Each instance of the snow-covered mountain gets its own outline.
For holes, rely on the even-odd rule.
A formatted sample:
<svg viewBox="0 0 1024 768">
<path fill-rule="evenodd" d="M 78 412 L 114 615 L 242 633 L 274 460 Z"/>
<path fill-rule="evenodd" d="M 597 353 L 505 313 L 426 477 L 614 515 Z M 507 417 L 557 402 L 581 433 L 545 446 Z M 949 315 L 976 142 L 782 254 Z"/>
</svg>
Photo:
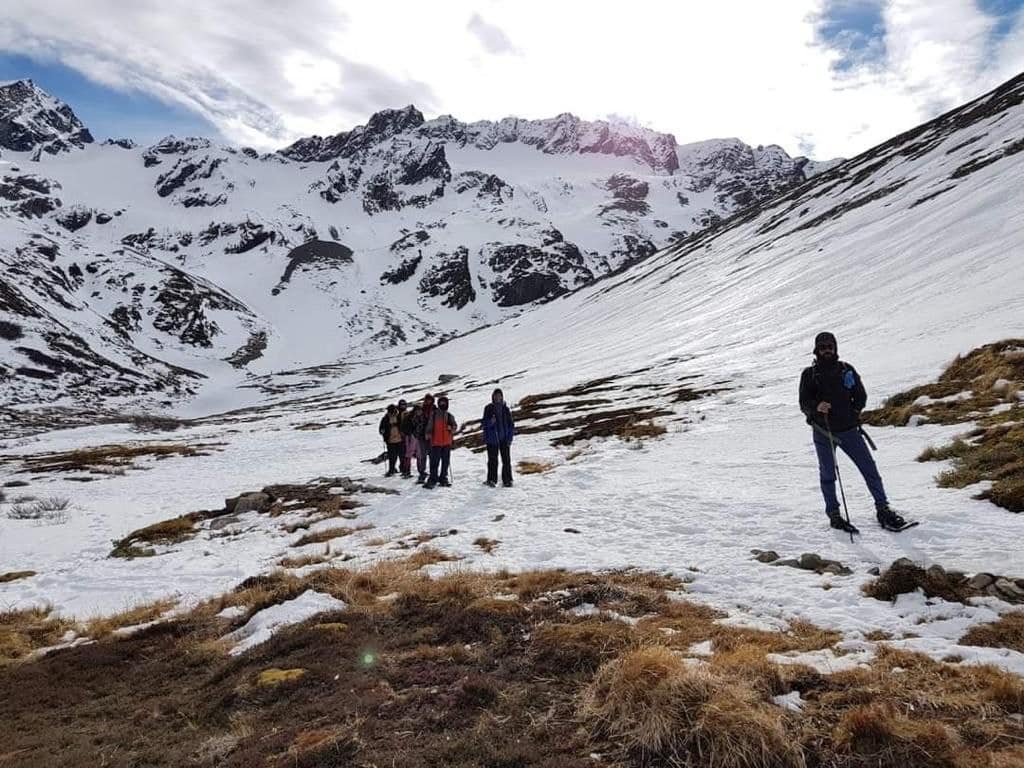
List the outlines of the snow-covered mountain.
<svg viewBox="0 0 1024 768">
<path fill-rule="evenodd" d="M 672 136 L 629 125 L 582 121 L 566 113 L 550 120 L 463 123 L 447 116 L 428 121 L 413 107 L 374 114 L 366 125 L 328 138 L 310 137 L 274 154 L 217 145 L 205 139 L 169 137 L 148 148 L 123 139 L 96 144 L 71 109 L 26 80 L 0 86 L 0 392 L 8 403 L 54 402 L 95 405 L 124 397 L 166 404 L 200 389 L 206 377 L 242 382 L 247 375 L 408 350 L 490 324 L 636 263 L 671 242 L 717 225 L 726 217 L 799 185 L 821 166 L 772 146 L 752 148 L 733 138 L 679 146 Z"/>
</svg>

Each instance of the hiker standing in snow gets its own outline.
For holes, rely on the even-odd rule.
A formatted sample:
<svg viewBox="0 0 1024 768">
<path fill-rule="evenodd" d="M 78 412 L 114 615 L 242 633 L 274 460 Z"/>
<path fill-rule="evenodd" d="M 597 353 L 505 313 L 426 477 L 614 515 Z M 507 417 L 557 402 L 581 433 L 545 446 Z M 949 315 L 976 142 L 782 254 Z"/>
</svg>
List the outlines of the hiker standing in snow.
<svg viewBox="0 0 1024 768">
<path fill-rule="evenodd" d="M 397 407 L 393 404 L 387 406 L 387 411 L 379 425 L 379 432 L 385 443 L 388 461 L 388 469 L 385 476 L 393 476 L 396 472 L 396 463 L 399 458 L 403 444 Z"/>
<path fill-rule="evenodd" d="M 404 399 L 400 399 L 397 405 L 397 409 L 399 420 L 399 426 L 402 437 L 402 442 L 399 459 L 399 468 L 402 477 L 406 478 L 411 477 L 410 467 L 411 463 L 408 453 L 407 427 L 408 419 L 410 414 L 406 407 L 407 403 Z"/>
<path fill-rule="evenodd" d="M 514 424 L 510 410 L 504 401 L 502 389 L 495 389 L 492 394 L 491 403 L 485 406 L 482 419 L 483 433 L 488 455 L 487 475 L 486 486 L 495 487 L 497 482 L 498 458 L 500 452 L 502 482 L 504 487 L 511 487 L 513 483 L 510 454 L 510 446 L 514 436 Z"/>
<path fill-rule="evenodd" d="M 432 415 L 436 410 L 432 393 L 427 393 L 424 397 L 419 420 L 415 428 L 414 435 L 418 443 L 418 450 L 417 463 L 418 475 L 417 484 L 423 484 L 427 478 L 427 464 L 430 454 L 430 448 L 426 433 L 426 426 Z"/>
<path fill-rule="evenodd" d="M 836 338 L 832 333 L 822 332 L 816 336 L 814 346 L 815 363 L 802 371 L 799 390 L 800 407 L 813 429 L 813 440 L 818 459 L 820 484 L 831 527 L 854 533 L 860 532 L 842 517 L 836 491 L 836 447 L 841 448 L 854 463 L 862 475 L 875 502 L 877 520 L 885 528 L 901 528 L 906 522 L 890 508 L 880 475 L 860 429 L 859 416 L 866 403 L 866 392 L 860 377 L 852 366 L 838 359 Z"/>
<path fill-rule="evenodd" d="M 404 440 L 404 450 L 402 468 L 402 476 L 406 478 L 411 477 L 411 468 L 413 458 L 417 463 L 417 468 L 423 476 L 424 457 L 420 449 L 420 443 L 417 433 L 420 427 L 422 416 L 419 404 L 414 403 L 411 408 L 405 415 L 401 423 L 401 429 Z"/>
<path fill-rule="evenodd" d="M 425 425 L 426 438 L 430 446 L 430 474 L 424 488 L 433 488 L 436 484 L 444 487 L 451 486 L 448 478 L 450 463 L 450 457 L 454 434 L 457 429 L 457 422 L 448 410 L 449 402 L 447 396 L 440 396 L 437 401 L 437 408 L 433 412 Z"/>
</svg>

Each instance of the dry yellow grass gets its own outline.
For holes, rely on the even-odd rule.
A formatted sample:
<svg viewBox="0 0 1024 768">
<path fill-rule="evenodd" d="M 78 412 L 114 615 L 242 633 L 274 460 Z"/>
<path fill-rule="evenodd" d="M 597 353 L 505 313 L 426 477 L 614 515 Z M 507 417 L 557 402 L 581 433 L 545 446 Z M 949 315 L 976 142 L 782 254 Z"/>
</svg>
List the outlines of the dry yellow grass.
<svg viewBox="0 0 1024 768">
<path fill-rule="evenodd" d="M 363 525 L 351 527 L 347 526 L 342 526 L 325 529 L 304 535 L 291 545 L 297 547 L 313 544 L 324 543 L 335 539 L 349 536 L 360 531 L 369 530 L 375 527 L 371 524 L 365 524 Z"/>
<path fill-rule="evenodd" d="M 260 672 L 257 678 L 256 685 L 260 687 L 270 687 L 299 680 L 305 676 L 307 670 L 300 668 L 284 669 L 270 668 Z"/>
<path fill-rule="evenodd" d="M 742 680 L 730 680 L 701 667 L 690 665 L 676 652 L 656 644 L 630 651 L 602 666 L 582 696 L 579 712 L 582 722 L 596 735 L 612 738 L 632 759 L 664 761 L 670 764 L 707 766 L 711 768 L 787 767 L 804 765 L 802 753 L 785 732 L 782 710 L 769 704 Z"/>
<path fill-rule="evenodd" d="M 959 644 L 989 647 L 1007 648 L 1024 654 L 1024 612 L 1010 612 L 1002 615 L 997 621 L 992 623 L 975 625 L 959 640 Z"/>
<path fill-rule="evenodd" d="M 551 462 L 525 460 L 517 462 L 517 473 L 526 475 L 531 474 L 539 474 L 551 471 L 556 465 Z"/>
<path fill-rule="evenodd" d="M 94 618 L 85 622 L 84 633 L 95 640 L 107 636 L 115 630 L 144 623 L 155 620 L 178 604 L 175 598 L 166 598 L 155 601 L 136 605 L 114 614 Z"/>
<path fill-rule="evenodd" d="M 117 444 L 25 457 L 22 472 L 64 472 L 87 471 L 114 468 L 131 468 L 137 459 L 148 457 L 162 459 L 173 456 L 186 457 L 209 455 L 209 451 L 218 449 L 224 444 L 218 443 L 202 443 L 196 444 L 174 443 L 134 443 L 130 444 Z"/>
<path fill-rule="evenodd" d="M 114 547 L 109 556 L 114 557 L 128 558 L 152 556 L 156 551 L 141 545 L 166 545 L 180 542 L 188 538 L 195 533 L 195 524 L 202 517 L 196 513 L 192 513 L 156 523 L 134 531 L 114 543 Z"/>
<path fill-rule="evenodd" d="M 932 720 L 911 720 L 886 702 L 879 702 L 853 709 L 844 714 L 834 732 L 837 751 L 848 753 L 864 765 L 893 766 L 903 768 L 953 768 L 958 765 L 957 759 L 961 741 L 955 730 L 943 723 Z"/>
<path fill-rule="evenodd" d="M 312 554 L 293 557 L 284 557 L 279 561 L 279 565 L 283 568 L 296 569 L 304 567 L 309 565 L 320 564 L 330 561 L 332 558 L 332 554 L 327 553 L 323 554 Z"/>
<path fill-rule="evenodd" d="M 0 666 L 24 659 L 38 649 L 58 644 L 67 631 L 79 629 L 74 621 L 53 616 L 50 606 L 0 612 Z"/>
<path fill-rule="evenodd" d="M 190 711 L 197 691 L 233 691 L 220 722 L 224 732 L 239 740 L 238 764 L 304 765 L 401 764 L 408 740 L 393 737 L 397 727 L 417 733 L 416 749 L 431 738 L 430 764 L 464 767 L 572 764 L 570 756 L 600 751 L 608 765 L 792 768 L 808 764 L 841 768 L 948 766 L 959 768 L 1017 768 L 1022 736 L 1015 715 L 1024 714 L 1024 681 L 993 668 L 944 664 L 924 656 L 881 646 L 869 666 L 827 676 L 801 666 L 778 666 L 767 661 L 767 653 L 830 647 L 839 636 L 807 624 L 794 623 L 787 632 L 765 632 L 716 624 L 717 611 L 669 598 L 683 586 L 671 576 L 631 571 L 596 574 L 560 571 L 487 573 L 458 568 L 432 578 L 421 567 L 451 558 L 425 546 L 405 559 L 383 561 L 359 570 L 329 567 L 299 577 L 282 570 L 246 580 L 234 591 L 202 605 L 174 624 L 129 641 L 100 637 L 98 646 L 60 654 L 58 668 L 107 697 L 118 676 L 96 677 L 94 659 L 112 657 L 160 686 L 139 686 L 129 679 L 116 694 L 139 711 Z M 295 597 L 310 588 L 347 601 L 346 615 L 282 630 L 258 652 L 227 660 L 226 621 L 215 614 L 229 605 L 244 605 L 251 612 Z M 123 744 L 158 738 L 167 749 L 181 739 L 175 723 L 162 719 L 118 721 L 130 735 L 109 724 L 76 720 L 70 704 L 58 717 L 43 712 L 33 723 L 79 742 L 80 755 L 93 749 L 94 730 L 81 739 L 67 723 L 117 733 Z M 51 627 L 47 611 L 20 617 L 18 659 L 67 630 L 68 622 Z M 98 634 L 159 616 L 160 606 L 140 606 L 94 626 Z M 583 604 L 644 617 L 634 625 L 603 614 L 577 617 L 571 610 Z M 800 691 L 805 711 L 797 716 L 771 703 L 770 695 Z M 380 661 L 370 679 L 350 661 L 370 648 Z M 711 640 L 711 657 L 684 659 L 692 642 Z M 329 723 L 355 723 L 367 717 L 365 730 L 333 731 Z M 0 617 L 0 654 L 11 644 L 2 640 L 10 630 Z M 353 754 L 360 735 L 367 740 L 356 758 Z M 10 684 L 0 695 L 11 697 L 18 689 Z M 339 718 L 323 721 L 324 706 Z M 10 730 L 27 734 L 22 722 Z"/>
<path fill-rule="evenodd" d="M 864 412 L 863 417 L 868 424 L 904 426 L 913 415 L 922 416 L 933 423 L 948 424 L 977 422 L 978 426 L 949 445 L 928 448 L 918 457 L 919 461 L 952 460 L 952 468 L 939 474 L 936 480 L 940 486 L 963 488 L 987 479 L 993 485 L 978 496 L 1014 512 L 1024 512 L 1024 408 L 1019 401 L 1019 392 L 1024 380 L 1024 340 L 1008 339 L 980 347 L 952 362 L 934 383 L 917 387 L 890 397 L 880 409 Z M 934 401 L 963 393 L 968 395 L 943 402 Z M 923 395 L 931 399 L 915 405 Z"/>
</svg>

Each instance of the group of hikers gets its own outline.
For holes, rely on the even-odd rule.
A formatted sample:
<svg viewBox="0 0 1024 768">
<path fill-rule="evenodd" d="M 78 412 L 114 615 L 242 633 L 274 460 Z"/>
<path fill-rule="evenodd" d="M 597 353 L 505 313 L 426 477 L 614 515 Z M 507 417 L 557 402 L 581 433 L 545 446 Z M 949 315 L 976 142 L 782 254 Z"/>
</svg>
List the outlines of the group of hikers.
<svg viewBox="0 0 1024 768">
<path fill-rule="evenodd" d="M 890 507 L 880 475 L 867 445 L 869 441 L 860 424 L 860 414 L 866 403 L 866 392 L 860 377 L 852 365 L 839 360 L 837 340 L 831 332 L 822 332 L 816 336 L 813 350 L 815 362 L 802 372 L 799 390 L 800 407 L 813 431 L 813 442 L 818 460 L 820 485 L 830 526 L 851 533 L 860 533 L 848 518 L 840 514 L 841 508 L 836 492 L 837 479 L 841 483 L 836 460 L 837 449 L 842 449 L 861 473 L 875 502 L 877 520 L 881 526 L 890 530 L 902 530 L 916 523 L 908 523 Z M 389 477 L 400 471 L 402 477 L 412 477 L 412 461 L 416 462 L 419 483 L 429 488 L 450 486 L 450 455 L 458 425 L 450 411 L 448 397 L 427 395 L 420 402 L 409 407 L 405 399 L 389 406 L 379 425 L 379 431 L 386 445 Z M 486 485 L 495 487 L 498 479 L 498 461 L 500 456 L 502 484 L 506 487 L 513 485 L 510 448 L 515 432 L 512 416 L 501 389 L 495 389 L 483 413 L 481 424 L 488 455 Z"/>
<path fill-rule="evenodd" d="M 436 398 L 428 392 L 421 402 L 410 405 L 403 399 L 394 404 L 389 405 L 379 424 L 379 432 L 386 446 L 387 462 L 386 477 L 400 473 L 403 478 L 411 478 L 414 460 L 418 476 L 416 482 L 428 489 L 451 486 L 451 469 L 450 458 L 458 423 L 449 410 L 449 399 L 444 394 Z M 481 424 L 488 455 L 486 486 L 496 487 L 498 479 L 498 459 L 501 459 L 501 480 L 504 487 L 511 487 L 513 483 L 510 448 L 515 432 L 511 411 L 505 402 L 501 389 L 495 389 L 483 413 Z"/>
</svg>

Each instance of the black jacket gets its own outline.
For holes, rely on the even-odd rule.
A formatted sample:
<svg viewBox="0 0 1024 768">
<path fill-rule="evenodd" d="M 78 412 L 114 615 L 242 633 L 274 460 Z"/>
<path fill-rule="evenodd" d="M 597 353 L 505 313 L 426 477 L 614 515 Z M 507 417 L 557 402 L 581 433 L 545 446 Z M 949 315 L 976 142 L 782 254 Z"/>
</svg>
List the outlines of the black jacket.
<svg viewBox="0 0 1024 768">
<path fill-rule="evenodd" d="M 856 428 L 859 424 L 859 416 L 866 403 L 866 392 L 860 377 L 852 366 L 839 360 L 834 366 L 822 366 L 817 363 L 804 369 L 800 378 L 799 398 L 800 406 L 809 423 L 813 422 L 823 427 L 826 426 L 825 416 L 816 411 L 819 402 L 830 402 L 831 408 L 828 418 L 828 425 L 832 432 L 841 432 Z"/>
</svg>

